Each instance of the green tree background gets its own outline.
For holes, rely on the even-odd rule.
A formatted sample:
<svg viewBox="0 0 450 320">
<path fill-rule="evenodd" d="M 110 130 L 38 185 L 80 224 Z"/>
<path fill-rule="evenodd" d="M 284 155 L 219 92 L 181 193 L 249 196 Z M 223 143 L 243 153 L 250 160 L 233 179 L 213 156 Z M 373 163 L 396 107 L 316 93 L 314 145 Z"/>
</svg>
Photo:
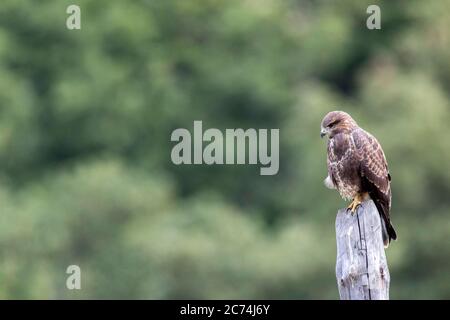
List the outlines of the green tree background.
<svg viewBox="0 0 450 320">
<path fill-rule="evenodd" d="M 72 31 L 66 29 L 66 9 L 73 1 L 1 0 L 0 9 L 0 299 L 65 298 L 241 298 L 336 299 L 334 222 L 337 209 L 346 206 L 336 192 L 325 189 L 322 182 L 326 174 L 325 142 L 319 138 L 319 124 L 325 113 L 338 108 L 350 112 L 360 125 L 378 137 L 387 155 L 393 179 L 393 220 L 400 238 L 387 250 L 393 299 L 450 298 L 450 132 L 447 127 L 450 122 L 450 1 L 313 1 L 239 0 L 163 1 L 79 0 L 83 29 Z M 280 173 L 275 176 L 259 176 L 259 166 L 175 166 L 170 159 L 172 130 L 182 127 L 192 130 L 193 120 L 202 120 L 205 128 L 280 128 Z M 82 290 L 68 291 L 65 286 L 67 265 L 78 264 L 82 271 Z M 367 5 L 376 3 L 381 7 L 382 30 L 366 29 Z"/>
</svg>

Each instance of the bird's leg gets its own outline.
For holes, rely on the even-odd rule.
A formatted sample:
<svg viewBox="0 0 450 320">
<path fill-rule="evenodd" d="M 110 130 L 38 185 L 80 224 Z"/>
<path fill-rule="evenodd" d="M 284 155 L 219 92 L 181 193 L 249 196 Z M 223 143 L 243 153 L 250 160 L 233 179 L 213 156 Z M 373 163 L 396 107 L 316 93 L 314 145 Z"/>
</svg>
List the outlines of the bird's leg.
<svg viewBox="0 0 450 320">
<path fill-rule="evenodd" d="M 353 200 L 348 207 L 347 210 L 350 210 L 352 215 L 354 214 L 358 206 L 360 206 L 364 199 L 365 195 L 363 194 L 357 193 L 357 194 Z"/>
</svg>

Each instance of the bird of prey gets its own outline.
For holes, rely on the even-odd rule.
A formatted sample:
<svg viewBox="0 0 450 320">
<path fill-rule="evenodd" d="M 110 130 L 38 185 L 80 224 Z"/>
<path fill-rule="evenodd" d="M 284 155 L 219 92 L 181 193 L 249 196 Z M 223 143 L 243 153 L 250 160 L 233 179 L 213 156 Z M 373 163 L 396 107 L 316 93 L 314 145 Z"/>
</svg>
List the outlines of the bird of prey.
<svg viewBox="0 0 450 320">
<path fill-rule="evenodd" d="M 391 197 L 390 176 L 386 159 L 380 144 L 375 137 L 358 126 L 354 119 L 347 113 L 340 111 L 332 111 L 323 118 L 321 125 L 321 137 L 328 136 L 327 155 L 327 161 L 328 175 L 324 181 L 325 185 L 331 189 L 336 189 L 345 200 L 353 199 L 348 209 L 353 214 L 362 202 L 370 197 L 374 202 L 382 219 L 382 228 L 383 242 L 386 248 L 392 239 L 396 240 L 397 235 L 390 221 Z"/>
</svg>

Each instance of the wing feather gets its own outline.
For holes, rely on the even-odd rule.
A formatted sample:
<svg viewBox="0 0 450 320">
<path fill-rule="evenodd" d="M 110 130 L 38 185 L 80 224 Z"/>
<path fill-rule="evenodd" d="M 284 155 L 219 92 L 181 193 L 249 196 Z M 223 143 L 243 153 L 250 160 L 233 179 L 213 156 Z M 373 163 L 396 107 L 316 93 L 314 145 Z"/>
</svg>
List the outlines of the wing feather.
<svg viewBox="0 0 450 320">
<path fill-rule="evenodd" d="M 391 179 L 385 155 L 377 139 L 367 132 L 360 128 L 353 132 L 353 137 L 360 159 L 360 172 L 363 186 L 369 193 L 385 223 L 388 235 L 388 241 L 384 245 L 388 245 L 391 239 L 396 239 L 397 237 L 396 233 L 390 221 L 391 195 L 390 181 Z"/>
</svg>

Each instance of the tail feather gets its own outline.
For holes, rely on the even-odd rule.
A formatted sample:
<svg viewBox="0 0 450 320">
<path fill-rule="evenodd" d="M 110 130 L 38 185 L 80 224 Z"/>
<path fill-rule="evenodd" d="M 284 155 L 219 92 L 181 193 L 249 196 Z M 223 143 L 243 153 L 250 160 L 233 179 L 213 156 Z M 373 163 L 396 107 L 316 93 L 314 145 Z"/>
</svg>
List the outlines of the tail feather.
<svg viewBox="0 0 450 320">
<path fill-rule="evenodd" d="M 389 216 L 389 209 L 379 201 L 374 201 L 380 215 L 382 224 L 382 235 L 383 241 L 385 248 L 387 248 L 392 240 L 396 240 L 397 239 L 397 235 L 395 230 L 390 221 Z"/>
</svg>

